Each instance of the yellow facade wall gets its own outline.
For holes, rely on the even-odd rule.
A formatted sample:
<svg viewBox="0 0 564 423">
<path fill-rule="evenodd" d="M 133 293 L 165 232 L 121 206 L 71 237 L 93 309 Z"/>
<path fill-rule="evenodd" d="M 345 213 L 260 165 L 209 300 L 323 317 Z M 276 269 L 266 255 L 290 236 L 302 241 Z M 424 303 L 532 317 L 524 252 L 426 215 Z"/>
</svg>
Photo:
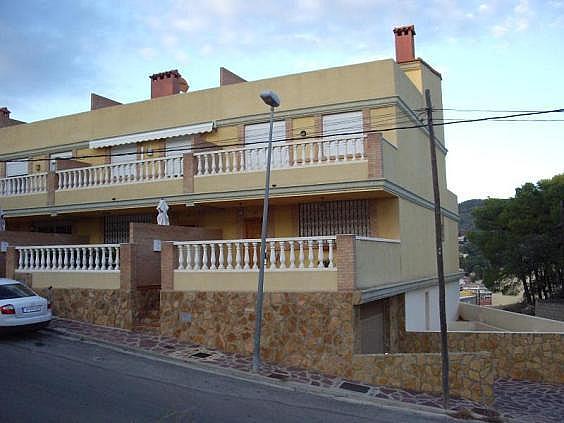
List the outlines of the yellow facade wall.
<svg viewBox="0 0 564 423">
<path fill-rule="evenodd" d="M 169 195 L 182 194 L 183 188 L 183 183 L 182 179 L 168 180 L 170 181 L 158 182 L 138 183 L 118 185 L 110 185 L 99 188 L 87 188 L 74 190 L 60 191 L 56 191 L 55 196 L 55 205 L 65 205 L 91 203 L 109 201 L 127 200 L 154 197 L 159 197 L 164 194 Z"/>
<path fill-rule="evenodd" d="M 306 131 L 306 136 L 313 136 L 322 135 L 316 133 L 315 126 L 315 121 L 314 117 L 310 116 L 311 117 L 304 117 L 296 118 L 292 119 L 292 138 L 297 138 L 301 137 L 300 133 L 302 130 Z"/>
<path fill-rule="evenodd" d="M 83 218 L 78 220 L 73 223 L 73 235 L 85 236 L 89 238 L 89 243 L 95 244 L 99 244 L 104 243 L 104 222 L 103 218 Z"/>
<path fill-rule="evenodd" d="M 78 149 L 75 156 L 77 161 L 84 162 L 89 164 L 93 166 L 102 165 L 110 162 L 109 153 L 110 155 L 110 148 L 100 148 L 98 149 Z"/>
<path fill-rule="evenodd" d="M 41 193 L 39 194 L 33 194 L 19 195 L 7 196 L 1 197 L 0 201 L 1 207 L 5 210 L 24 209 L 28 208 L 45 207 L 47 204 L 47 193 Z"/>
<path fill-rule="evenodd" d="M 390 198 L 388 199 L 379 199 L 375 201 L 374 207 L 371 208 L 371 212 L 375 214 L 374 218 L 375 224 L 375 232 L 374 236 L 377 237 L 389 239 L 400 239 L 399 208 L 399 198 Z"/>
<path fill-rule="evenodd" d="M 230 126 L 219 127 L 211 133 L 204 134 L 204 141 L 215 144 L 219 146 L 228 146 L 232 145 L 239 144 L 239 130 L 238 126 L 234 125 Z"/>
<path fill-rule="evenodd" d="M 77 288 L 100 289 L 120 289 L 120 275 L 119 271 L 111 272 L 60 272 L 32 272 L 32 284 L 33 288 L 46 288 L 50 287 L 57 288 Z"/>
<path fill-rule="evenodd" d="M 385 106 L 387 107 L 382 107 L 370 109 L 370 130 L 379 130 L 397 127 L 400 116 L 400 112 L 396 106 Z M 392 144 L 396 146 L 398 145 L 398 131 L 395 130 L 382 132 L 383 137 Z"/>
<path fill-rule="evenodd" d="M 266 116 L 266 109 L 257 94 L 266 89 L 274 89 L 284 100 L 278 112 L 322 105 L 396 96 L 396 78 L 400 70 L 392 59 L 321 70 L 220 87 L 164 97 L 45 120 L 1 129 L 2 144 L 0 154 L 13 153 L 38 148 L 64 145 L 121 135 L 224 119 L 255 115 Z"/>
<path fill-rule="evenodd" d="M 242 272 L 192 272 L 174 271 L 174 290 L 179 291 L 241 291 L 256 292 L 258 272 L 254 271 Z M 337 292 L 337 271 L 299 271 L 265 271 L 264 292 Z"/>
<path fill-rule="evenodd" d="M 311 166 L 288 169 L 273 169 L 271 175 L 271 184 L 280 187 L 287 186 L 308 185 L 319 183 L 365 180 L 368 176 L 368 166 L 366 161 L 353 162 L 330 165 Z M 257 188 L 264 188 L 265 178 L 264 170 L 257 172 L 252 172 L 231 174 L 198 176 L 194 178 L 194 186 L 195 192 L 201 193 L 208 192 L 215 192 L 234 191 Z"/>
</svg>

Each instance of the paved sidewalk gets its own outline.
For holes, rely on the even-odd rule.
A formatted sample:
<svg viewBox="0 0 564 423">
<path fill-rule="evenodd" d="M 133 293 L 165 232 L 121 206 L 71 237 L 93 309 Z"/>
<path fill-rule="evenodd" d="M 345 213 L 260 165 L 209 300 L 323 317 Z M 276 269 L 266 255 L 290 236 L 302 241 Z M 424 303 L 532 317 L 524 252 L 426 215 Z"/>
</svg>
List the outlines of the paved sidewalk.
<svg viewBox="0 0 564 423">
<path fill-rule="evenodd" d="M 251 358 L 243 355 L 226 353 L 213 349 L 180 341 L 174 338 L 161 336 L 157 334 L 131 331 L 109 327 L 98 326 L 82 322 L 58 318 L 52 321 L 50 328 L 61 333 L 88 338 L 191 363 L 198 363 L 251 373 Z M 564 386 L 551 385 L 512 380 L 497 380 L 494 389 L 496 397 L 494 408 L 513 421 L 526 422 L 560 422 L 564 412 Z M 431 407 L 442 408 L 440 396 L 384 386 L 374 386 L 302 369 L 264 363 L 259 374 L 269 378 L 311 386 L 356 392 L 365 395 L 369 398 L 375 398 Z M 477 403 L 463 399 L 451 399 L 450 407 L 454 410 L 483 408 Z"/>
</svg>

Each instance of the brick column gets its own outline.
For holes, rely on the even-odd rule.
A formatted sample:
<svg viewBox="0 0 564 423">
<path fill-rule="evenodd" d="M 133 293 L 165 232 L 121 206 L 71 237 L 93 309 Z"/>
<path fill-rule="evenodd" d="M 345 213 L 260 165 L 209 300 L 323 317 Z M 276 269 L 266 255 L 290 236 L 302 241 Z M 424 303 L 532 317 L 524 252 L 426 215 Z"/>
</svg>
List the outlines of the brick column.
<svg viewBox="0 0 564 423">
<path fill-rule="evenodd" d="M 382 145 L 382 135 L 379 133 L 369 133 L 366 138 L 366 155 L 368 162 L 368 178 L 383 178 L 383 168 Z"/>
<path fill-rule="evenodd" d="M 323 130 L 322 115 L 318 114 L 314 116 L 314 129 L 313 127 L 314 132 L 314 136 L 319 137 L 323 136 Z"/>
<path fill-rule="evenodd" d="M 187 153 L 183 155 L 183 193 L 194 193 L 194 175 L 196 167 L 194 162 L 194 158 L 193 153 Z"/>
<path fill-rule="evenodd" d="M 362 115 L 363 131 L 366 132 L 370 131 L 372 129 L 371 122 L 370 108 L 365 108 L 363 109 L 362 110 Z"/>
<path fill-rule="evenodd" d="M 0 178 L 4 178 L 6 174 L 6 164 L 5 162 L 1 162 L 0 165 Z"/>
<path fill-rule="evenodd" d="M 356 287 L 356 251 L 355 235 L 350 235 L 337 235 L 336 243 L 337 285 L 338 291 L 353 291 Z"/>
<path fill-rule="evenodd" d="M 46 185 L 47 191 L 47 206 L 51 206 L 55 205 L 55 191 L 57 190 L 58 184 L 58 175 L 53 171 L 49 171 L 47 175 Z"/>
<path fill-rule="evenodd" d="M 17 266 L 17 255 L 16 251 L 14 247 L 8 247 L 5 258 L 5 277 L 10 279 L 14 279 L 15 277 L 15 270 Z"/>
<path fill-rule="evenodd" d="M 135 244 L 120 244 L 120 289 L 128 291 L 134 290 L 136 288 L 135 267 Z"/>
<path fill-rule="evenodd" d="M 175 247 L 172 242 L 163 242 L 161 250 L 161 290 L 165 291 L 169 291 L 174 289 L 174 283 L 173 279 L 174 275 L 174 270 L 176 266 L 176 260 Z"/>
</svg>

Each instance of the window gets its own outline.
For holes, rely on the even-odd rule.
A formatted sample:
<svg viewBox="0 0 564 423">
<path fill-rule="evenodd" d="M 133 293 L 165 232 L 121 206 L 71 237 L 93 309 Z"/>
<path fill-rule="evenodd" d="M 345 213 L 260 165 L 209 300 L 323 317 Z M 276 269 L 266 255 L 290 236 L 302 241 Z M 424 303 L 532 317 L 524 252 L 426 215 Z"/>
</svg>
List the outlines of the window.
<svg viewBox="0 0 564 423">
<path fill-rule="evenodd" d="M 72 224 L 67 221 L 55 221 L 53 222 L 34 222 L 32 226 L 32 232 L 49 233 L 72 234 Z"/>
<path fill-rule="evenodd" d="M 35 296 L 36 295 L 31 289 L 24 285 L 17 283 L 19 284 L 0 285 L 0 300 L 6 300 L 27 297 Z"/>
<path fill-rule="evenodd" d="M 28 173 L 28 162 L 26 161 L 8 161 L 10 162 L 6 162 L 6 177 L 11 177 L 27 175 Z"/>
<path fill-rule="evenodd" d="M 255 150 L 251 148 L 260 148 L 265 147 L 269 139 L 270 123 L 259 123 L 261 124 L 245 125 L 245 144 L 250 148 L 245 155 L 245 160 L 248 168 L 253 169 L 264 169 L 266 166 L 266 149 Z M 285 121 L 277 121 L 273 123 L 273 146 L 284 146 L 286 136 Z M 288 166 L 289 160 L 288 147 L 279 149 L 274 148 L 271 161 L 273 167 L 283 167 Z"/>
<path fill-rule="evenodd" d="M 325 140 L 335 140 L 329 144 L 329 151 L 325 153 L 333 156 L 340 155 L 358 153 L 364 152 L 364 144 L 362 139 L 363 123 L 362 112 L 349 112 L 322 116 L 323 126 L 323 135 Z M 337 134 L 355 133 L 350 135 L 339 135 Z"/>
<path fill-rule="evenodd" d="M 134 144 L 129 144 L 111 147 L 111 164 L 120 164 L 125 163 L 132 162 L 137 160 L 137 144 L 133 143 Z M 121 167 L 112 169 L 112 176 L 115 178 L 121 178 L 135 176 L 136 171 L 135 166 L 119 166 Z"/>
<path fill-rule="evenodd" d="M 106 216 L 104 220 L 104 243 L 125 243 L 129 242 L 129 225 L 131 222 L 148 223 L 156 223 L 156 217 L 149 214 L 147 215 L 126 215 Z"/>
<path fill-rule="evenodd" d="M 331 236 L 339 234 L 353 234 L 363 236 L 368 236 L 369 232 L 369 209 L 367 200 L 346 200 L 339 201 L 299 204 L 299 236 Z"/>
<path fill-rule="evenodd" d="M 193 138 L 192 136 L 183 136 L 179 137 L 175 137 L 166 139 L 165 154 L 166 157 L 177 157 L 189 152 L 192 150 Z M 180 161 L 176 161 L 170 166 L 166 166 L 166 172 L 167 176 L 182 175 L 183 173 L 182 165 Z"/>
</svg>

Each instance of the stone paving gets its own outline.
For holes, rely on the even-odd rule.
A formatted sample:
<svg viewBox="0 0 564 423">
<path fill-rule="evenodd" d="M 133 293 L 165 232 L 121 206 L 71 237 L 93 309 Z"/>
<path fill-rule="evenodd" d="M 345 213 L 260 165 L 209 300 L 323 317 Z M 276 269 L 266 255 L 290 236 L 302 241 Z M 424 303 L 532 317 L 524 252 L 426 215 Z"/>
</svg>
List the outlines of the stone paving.
<svg viewBox="0 0 564 423">
<path fill-rule="evenodd" d="M 57 318 L 52 321 L 50 328 L 69 335 L 81 336 L 193 363 L 201 363 L 251 373 L 252 358 L 243 355 L 226 353 L 207 347 L 180 341 L 176 338 L 161 336 L 157 333 L 132 331 L 109 327 L 99 326 L 77 321 Z M 545 384 L 514 380 L 497 380 L 494 389 L 496 399 L 493 407 L 510 421 L 523 422 L 561 422 L 564 415 L 564 386 Z M 274 379 L 331 389 L 345 389 L 363 394 L 369 397 L 432 407 L 441 408 L 441 397 L 436 395 L 383 386 L 375 386 L 293 367 L 284 367 L 264 362 L 259 374 Z M 459 398 L 451 400 L 450 405 L 453 410 L 480 410 L 484 413 L 483 407 L 478 403 Z"/>
</svg>

